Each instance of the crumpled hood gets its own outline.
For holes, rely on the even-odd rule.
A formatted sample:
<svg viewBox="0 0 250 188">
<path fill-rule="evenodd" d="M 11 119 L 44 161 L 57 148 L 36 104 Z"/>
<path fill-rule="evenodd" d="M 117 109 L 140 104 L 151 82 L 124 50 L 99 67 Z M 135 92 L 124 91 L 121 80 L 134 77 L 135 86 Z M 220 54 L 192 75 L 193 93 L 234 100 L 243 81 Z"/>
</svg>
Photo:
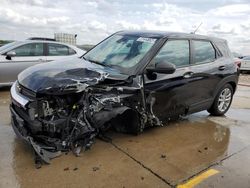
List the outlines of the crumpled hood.
<svg viewBox="0 0 250 188">
<path fill-rule="evenodd" d="M 51 93 L 60 93 L 76 91 L 81 91 L 85 89 L 89 85 L 94 85 L 99 83 L 107 79 L 122 81 L 128 79 L 129 76 L 121 73 L 120 74 L 119 70 L 108 67 L 105 67 L 97 64 L 91 63 L 79 58 L 76 57 L 72 58 L 65 58 L 65 59 L 33 66 L 25 70 L 18 75 L 18 82 L 23 86 L 35 92 L 39 93 L 43 93 L 47 92 Z"/>
</svg>

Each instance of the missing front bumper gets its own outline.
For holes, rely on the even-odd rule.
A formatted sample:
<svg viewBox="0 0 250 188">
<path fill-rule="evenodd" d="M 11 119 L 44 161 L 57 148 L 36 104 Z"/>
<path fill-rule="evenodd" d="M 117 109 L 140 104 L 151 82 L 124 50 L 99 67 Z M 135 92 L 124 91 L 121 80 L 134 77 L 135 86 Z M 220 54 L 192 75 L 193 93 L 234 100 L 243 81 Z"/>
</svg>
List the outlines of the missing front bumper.
<svg viewBox="0 0 250 188">
<path fill-rule="evenodd" d="M 33 137 L 30 136 L 28 131 L 25 127 L 25 122 L 17 113 L 13 108 L 14 107 L 10 106 L 11 116 L 11 123 L 14 131 L 18 138 L 22 139 L 24 141 L 30 145 L 31 145 L 34 151 L 36 156 L 36 160 L 39 159 L 43 162 L 47 164 L 50 164 L 50 160 L 61 155 L 61 151 L 50 151 L 45 149 L 37 143 L 34 141 Z"/>
</svg>

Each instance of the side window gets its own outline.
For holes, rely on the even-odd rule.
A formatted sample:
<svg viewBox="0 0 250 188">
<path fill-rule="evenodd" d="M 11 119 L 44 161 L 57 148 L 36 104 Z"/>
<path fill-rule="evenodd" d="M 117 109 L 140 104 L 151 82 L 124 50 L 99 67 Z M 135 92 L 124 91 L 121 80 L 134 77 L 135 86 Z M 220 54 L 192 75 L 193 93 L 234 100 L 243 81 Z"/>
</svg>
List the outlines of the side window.
<svg viewBox="0 0 250 188">
<path fill-rule="evenodd" d="M 151 63 L 153 64 L 157 64 L 157 62 L 164 60 L 175 65 L 177 66 L 175 67 L 181 67 L 189 65 L 189 59 L 190 55 L 189 50 L 189 41 L 187 40 L 168 40 L 162 48 L 161 48 L 159 52 L 154 58 Z"/>
<path fill-rule="evenodd" d="M 194 63 L 197 64 L 208 63 L 214 61 L 216 58 L 216 52 L 214 48 L 211 43 L 212 42 L 206 41 L 195 41 L 194 39 L 193 43 L 194 47 Z"/>
<path fill-rule="evenodd" d="M 76 51 L 69 47 L 69 55 L 73 55 L 76 54 Z"/>
<path fill-rule="evenodd" d="M 67 46 L 59 44 L 55 44 L 49 43 L 48 46 L 48 55 L 51 56 L 64 56 L 69 55 L 69 48 Z"/>
<path fill-rule="evenodd" d="M 26 44 L 16 48 L 16 49 L 11 50 L 11 51 L 15 51 L 17 57 L 20 56 L 18 57 L 27 56 L 43 56 L 43 43 L 29 43 L 31 44 Z"/>
</svg>

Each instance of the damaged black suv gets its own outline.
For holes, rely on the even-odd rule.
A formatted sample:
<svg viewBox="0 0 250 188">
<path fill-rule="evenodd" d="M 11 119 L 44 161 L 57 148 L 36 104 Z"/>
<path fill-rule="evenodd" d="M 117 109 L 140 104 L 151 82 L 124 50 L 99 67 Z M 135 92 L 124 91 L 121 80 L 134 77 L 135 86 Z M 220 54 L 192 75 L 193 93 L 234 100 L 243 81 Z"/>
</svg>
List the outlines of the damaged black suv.
<svg viewBox="0 0 250 188">
<path fill-rule="evenodd" d="M 13 128 L 16 134 L 28 142 L 34 150 L 38 158 L 49 164 L 51 158 L 58 156 L 61 152 L 72 150 L 77 156 L 82 149 L 88 149 L 93 143 L 95 138 L 111 127 L 119 132 L 139 134 L 148 126 L 161 126 L 171 119 L 184 115 L 204 110 L 208 110 L 212 115 L 222 115 L 226 113 L 230 106 L 238 81 L 238 71 L 230 51 L 225 40 L 216 38 L 191 34 L 164 32 L 134 31 L 122 31 L 114 34 L 101 42 L 80 58 L 70 58 L 59 61 L 33 66 L 22 72 L 11 89 L 12 102 L 10 106 Z"/>
</svg>

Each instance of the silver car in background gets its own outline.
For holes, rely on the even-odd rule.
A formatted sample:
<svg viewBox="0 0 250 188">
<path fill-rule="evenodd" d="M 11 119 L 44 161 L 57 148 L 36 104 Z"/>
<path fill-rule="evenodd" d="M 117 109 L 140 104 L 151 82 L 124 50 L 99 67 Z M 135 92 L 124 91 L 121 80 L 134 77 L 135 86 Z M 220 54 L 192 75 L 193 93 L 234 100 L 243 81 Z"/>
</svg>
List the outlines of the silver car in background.
<svg viewBox="0 0 250 188">
<path fill-rule="evenodd" d="M 40 63 L 44 63 L 71 56 L 76 56 L 80 57 L 86 52 L 74 46 L 62 43 L 52 41 L 40 40 L 26 40 L 22 41 L 14 42 L 10 43 L 1 47 L 0 48 L 0 86 L 7 86 L 12 84 L 17 78 L 17 76 L 20 72 L 29 67 Z"/>
<path fill-rule="evenodd" d="M 250 56 L 246 56 L 242 58 L 241 61 L 241 66 L 240 70 L 243 71 L 250 71 Z"/>
</svg>

